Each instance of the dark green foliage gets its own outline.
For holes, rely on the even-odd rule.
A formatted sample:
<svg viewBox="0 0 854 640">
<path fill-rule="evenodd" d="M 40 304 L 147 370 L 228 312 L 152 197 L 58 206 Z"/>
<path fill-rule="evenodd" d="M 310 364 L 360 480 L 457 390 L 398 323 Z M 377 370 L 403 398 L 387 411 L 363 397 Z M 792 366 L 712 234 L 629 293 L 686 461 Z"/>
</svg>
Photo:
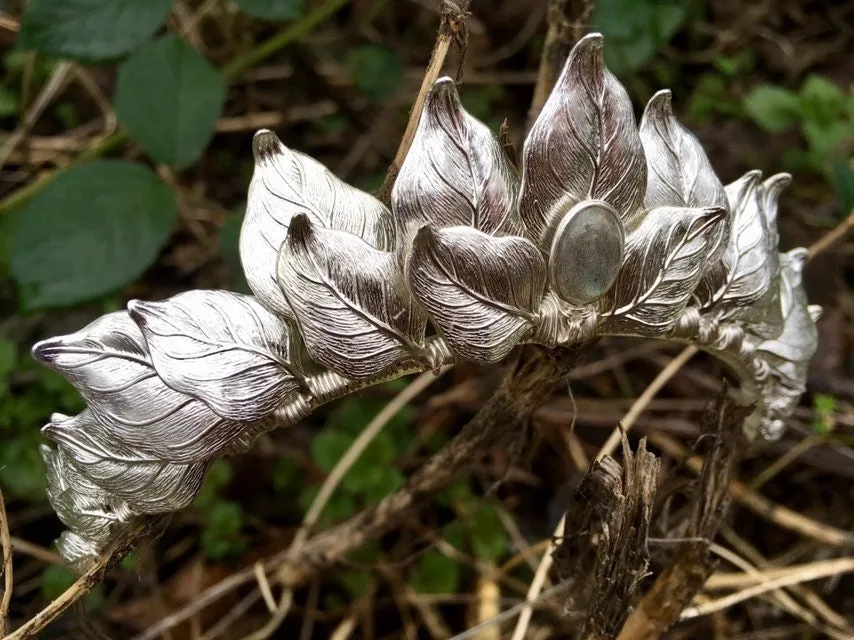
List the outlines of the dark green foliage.
<svg viewBox="0 0 854 640">
<path fill-rule="evenodd" d="M 114 107 L 119 118 L 139 144 L 157 161 L 179 170 L 189 167 L 199 159 L 213 136 L 225 100 L 226 86 L 222 75 L 182 38 L 176 35 L 170 35 L 148 43 L 120 66 Z"/>
<path fill-rule="evenodd" d="M 234 0 L 235 4 L 242 10 L 248 14 L 260 19 L 272 21 L 288 20 L 292 20 L 301 16 L 305 10 L 305 0 Z"/>
<path fill-rule="evenodd" d="M 76 166 L 63 173 L 21 210 L 11 225 L 12 248 L 11 273 L 18 285 L 22 308 L 28 310 L 72 304 L 108 294 L 138 278 L 154 261 L 170 237 L 177 215 L 174 194 L 153 172 L 143 166 L 119 161 L 99 161 Z"/>
<path fill-rule="evenodd" d="M 118 57 L 132 51 L 150 38 L 165 21 L 173 4 L 173 0 L 30 0 L 23 18 L 17 42 L 18 48 L 35 49 L 44 53 L 90 62 Z"/>
</svg>

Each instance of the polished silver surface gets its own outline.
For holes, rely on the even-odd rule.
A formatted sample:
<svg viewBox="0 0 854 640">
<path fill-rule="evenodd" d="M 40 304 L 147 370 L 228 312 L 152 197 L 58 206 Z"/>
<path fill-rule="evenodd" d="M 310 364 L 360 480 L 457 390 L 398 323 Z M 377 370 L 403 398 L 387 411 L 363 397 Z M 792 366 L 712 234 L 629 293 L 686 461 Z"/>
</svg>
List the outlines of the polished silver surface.
<svg viewBox="0 0 854 640">
<path fill-rule="evenodd" d="M 603 336 L 635 336 L 693 344 L 717 356 L 740 377 L 742 397 L 757 407 L 744 426 L 749 438 L 778 438 L 805 388 L 808 362 L 816 350 L 818 307 L 809 305 L 801 282 L 806 250 L 778 253 L 777 202 L 790 177 L 781 173 L 764 181 L 756 170 L 724 187 L 696 138 L 674 118 L 668 91 L 654 94 L 638 126 L 626 91 L 603 64 L 601 35 L 591 35 L 578 42 L 524 145 L 521 168 L 516 170 L 489 129 L 463 109 L 453 81 L 440 78 L 429 92 L 414 140 L 391 193 L 392 211 L 370 195 L 347 186 L 316 161 L 286 147 L 269 131 L 258 132 L 253 143 L 256 164 L 239 249 L 253 297 L 218 291 L 191 291 L 160 302 L 130 301 L 128 310 L 109 314 L 73 334 L 46 340 L 34 346 L 34 355 L 69 379 L 89 403 L 77 417 L 55 415 L 43 431 L 57 447 L 41 449 L 48 469 L 48 497 L 68 530 L 59 540 L 60 554 L 79 572 L 141 516 L 174 512 L 194 500 L 214 459 L 247 449 L 261 432 L 300 421 L 317 406 L 378 382 L 464 360 L 495 364 L 522 342 L 569 348 Z"/>
</svg>

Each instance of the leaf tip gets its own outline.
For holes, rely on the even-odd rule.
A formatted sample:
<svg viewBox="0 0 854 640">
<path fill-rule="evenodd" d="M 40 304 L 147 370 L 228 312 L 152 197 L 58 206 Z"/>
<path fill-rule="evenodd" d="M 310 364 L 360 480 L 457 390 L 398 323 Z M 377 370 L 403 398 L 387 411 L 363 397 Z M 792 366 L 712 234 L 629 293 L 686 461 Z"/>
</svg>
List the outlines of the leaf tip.
<svg viewBox="0 0 854 640">
<path fill-rule="evenodd" d="M 705 234 L 706 232 L 715 227 L 724 220 L 727 214 L 727 209 L 724 207 L 704 207 L 699 209 L 694 229 L 689 234 L 688 239 L 693 239 Z"/>
<path fill-rule="evenodd" d="M 808 305 L 807 309 L 810 317 L 813 323 L 817 322 L 821 317 L 823 313 L 823 308 L 819 305 Z"/>
<path fill-rule="evenodd" d="M 302 245 L 306 243 L 311 237 L 314 231 L 312 222 L 308 215 L 304 213 L 299 213 L 291 219 L 288 231 L 288 239 L 291 246 Z"/>
<path fill-rule="evenodd" d="M 792 175 L 788 173 L 778 173 L 765 180 L 762 184 L 763 187 L 767 193 L 776 199 L 782 191 L 784 189 L 790 185 L 792 181 Z"/>
<path fill-rule="evenodd" d="M 44 436 L 56 441 L 60 441 L 62 437 L 62 424 L 71 419 L 70 417 L 61 413 L 56 412 L 51 414 L 50 421 L 42 427 L 41 432 Z"/>
<path fill-rule="evenodd" d="M 261 129 L 253 136 L 252 147 L 254 157 L 257 163 L 260 163 L 270 159 L 281 152 L 283 145 L 281 141 L 276 134 L 271 131 L 266 129 Z"/>
<path fill-rule="evenodd" d="M 131 299 L 126 305 L 128 313 L 132 320 L 138 324 L 140 328 L 144 328 L 146 321 L 146 303 L 137 299 Z"/>
<path fill-rule="evenodd" d="M 429 224 L 424 224 L 418 228 L 418 229 L 413 240 L 413 249 L 420 248 L 427 248 L 435 246 L 437 238 L 437 231 Z"/>
<path fill-rule="evenodd" d="M 462 106 L 456 85 L 453 79 L 447 76 L 443 76 L 434 82 L 427 96 L 424 107 L 424 112 L 435 118 L 447 117 L 448 115 L 457 116 L 462 110 Z"/>
<path fill-rule="evenodd" d="M 809 250 L 803 247 L 799 247 L 790 250 L 785 254 L 790 261 L 791 267 L 799 273 L 801 272 L 809 258 Z"/>
<path fill-rule="evenodd" d="M 657 91 L 648 102 L 645 109 L 644 115 L 644 119 L 654 116 L 668 118 L 673 116 L 672 105 L 672 94 L 669 88 Z"/>
<path fill-rule="evenodd" d="M 45 364 L 50 364 L 54 362 L 55 356 L 55 350 L 62 339 L 55 337 L 39 341 L 32 346 L 31 350 L 31 354 L 34 359 Z"/>
</svg>

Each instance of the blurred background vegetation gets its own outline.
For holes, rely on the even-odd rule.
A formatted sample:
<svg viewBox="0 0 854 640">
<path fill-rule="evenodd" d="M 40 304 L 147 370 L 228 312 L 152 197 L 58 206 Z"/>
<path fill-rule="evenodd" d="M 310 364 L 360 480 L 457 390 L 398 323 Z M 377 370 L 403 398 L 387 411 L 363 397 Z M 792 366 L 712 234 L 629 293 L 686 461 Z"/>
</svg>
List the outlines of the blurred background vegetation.
<svg viewBox="0 0 854 640">
<path fill-rule="evenodd" d="M 159 299 L 190 288 L 223 288 L 245 292 L 236 245 L 252 166 L 250 143 L 255 129 L 272 128 L 290 146 L 310 154 L 353 185 L 377 190 L 393 157 L 431 49 L 438 20 L 438 2 L 427 0 L 6 0 L 0 19 L 0 481 L 18 547 L 13 620 L 25 620 L 72 580 L 49 550 L 61 527 L 45 501 L 39 430 L 53 411 L 75 414 L 83 402 L 63 379 L 30 361 L 28 346 L 44 336 L 66 333 L 134 298 Z M 626 86 L 639 110 L 658 88 L 670 87 L 677 116 L 700 137 L 724 183 L 751 169 L 796 174 L 780 205 L 783 248 L 811 244 L 854 210 L 854 2 L 783 0 L 597 0 L 588 28 L 605 33 L 607 63 Z M 326 636 L 352 614 L 379 637 L 395 637 L 401 627 L 462 628 L 477 615 L 468 603 L 492 584 L 503 608 L 523 596 L 532 572 L 525 561 L 494 574 L 527 543 L 548 537 L 576 472 L 548 436 L 575 418 L 577 431 L 592 453 L 652 376 L 669 348 L 658 345 L 627 362 L 574 384 L 576 412 L 559 396 L 543 418 L 543 439 L 529 468 L 506 467 L 507 458 L 497 451 L 467 482 L 459 482 L 405 530 L 366 548 L 346 565 L 317 577 L 277 637 Z M 194 507 L 176 516 L 162 537 L 133 555 L 87 600 L 90 613 L 125 638 L 192 601 L 193 593 L 286 546 L 325 477 L 362 429 L 407 381 L 398 381 L 353 397 L 315 415 L 301 426 L 267 436 L 247 455 L 218 462 Z M 786 472 L 762 476 L 769 496 L 845 529 L 854 526 L 852 433 L 854 389 L 851 270 L 853 245 L 839 244 L 810 266 L 806 281 L 812 300 L 826 307 L 810 391 L 787 439 L 746 459 L 740 473 L 750 480 L 799 447 Z M 397 414 L 346 476 L 322 515 L 319 527 L 341 521 L 400 486 L 408 472 L 449 439 L 485 397 L 496 373 L 462 365 Z M 495 129 L 507 118 L 512 142 L 520 146 L 544 37 L 545 0 L 474 0 L 460 90 L 466 107 Z M 639 426 L 695 436 L 697 412 L 721 370 L 700 358 Z M 808 637 L 798 623 L 745 605 L 722 621 L 727 639 L 768 624 Z M 733 525 L 767 555 L 789 554 L 798 541 L 749 515 Z M 264 623 L 269 613 L 257 604 L 218 637 L 234 637 Z M 195 616 L 196 630 L 210 627 L 240 600 L 236 592 Z M 702 620 L 682 637 L 701 637 L 713 624 Z M 63 638 L 75 622 L 68 619 L 50 631 Z M 600 359 L 622 348 L 616 341 L 600 348 Z M 854 614 L 854 595 L 834 603 Z M 171 637 L 199 637 L 184 624 Z"/>
</svg>

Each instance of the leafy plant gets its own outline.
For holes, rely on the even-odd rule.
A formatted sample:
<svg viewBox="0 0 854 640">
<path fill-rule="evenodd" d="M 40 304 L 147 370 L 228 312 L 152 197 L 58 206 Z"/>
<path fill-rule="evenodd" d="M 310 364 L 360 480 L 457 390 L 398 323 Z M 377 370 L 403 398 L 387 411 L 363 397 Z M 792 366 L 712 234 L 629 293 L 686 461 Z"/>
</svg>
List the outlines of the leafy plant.
<svg viewBox="0 0 854 640">
<path fill-rule="evenodd" d="M 838 410 L 838 402 L 835 396 L 821 393 L 816 393 L 813 399 L 813 410 L 815 415 L 810 424 L 814 432 L 825 436 L 834 430 L 835 422 L 835 415 Z"/>
<path fill-rule="evenodd" d="M 606 63 L 615 74 L 627 73 L 641 67 L 665 44 L 673 37 L 692 11 L 694 2 L 675 0 L 597 0 L 590 23 L 593 28 L 602 32 L 608 40 L 609 45 L 605 52 Z"/>
<path fill-rule="evenodd" d="M 30 201 L 12 220 L 10 232 L 12 240 L 11 273 L 18 285 L 23 309 L 28 310 L 67 305 L 106 295 L 136 279 L 153 263 L 170 236 L 178 215 L 173 192 L 149 169 L 133 163 L 110 160 L 78 165 L 61 174 L 50 186 Z"/>
<path fill-rule="evenodd" d="M 246 550 L 247 542 L 243 533 L 243 512 L 240 504 L 222 498 L 219 492 L 231 482 L 232 475 L 230 463 L 221 458 L 214 463 L 203 489 L 192 505 L 205 517 L 206 522 L 200 540 L 201 546 L 207 557 L 213 560 L 226 560 L 241 556 Z"/>
<path fill-rule="evenodd" d="M 354 49 L 349 52 L 347 61 L 352 73 L 357 87 L 369 98 L 373 100 L 379 100 L 394 93 L 399 87 L 403 79 L 404 70 L 400 59 L 392 52 L 386 49 L 372 45 L 366 45 Z"/>
<path fill-rule="evenodd" d="M 151 37 L 165 21 L 173 4 L 173 0 L 46 0 L 30 0 L 23 18 L 17 44 L 20 49 L 33 49 L 45 53 L 90 62 L 118 57 L 133 50 Z"/>
<path fill-rule="evenodd" d="M 273 21 L 284 20 L 291 20 L 299 17 L 305 12 L 305 0 L 234 0 L 237 6 L 248 14 L 261 19 Z"/>
<path fill-rule="evenodd" d="M 145 44 L 119 68 L 115 102 L 115 109 L 119 118 L 139 144 L 158 162 L 166 164 L 177 170 L 182 170 L 197 162 L 212 138 L 225 100 L 226 86 L 221 74 L 204 59 L 182 38 L 176 35 L 169 35 Z"/>
<path fill-rule="evenodd" d="M 814 171 L 831 178 L 835 161 L 854 153 L 854 90 L 846 92 L 827 78 L 819 75 L 810 75 L 803 83 L 797 92 L 773 85 L 761 85 L 753 89 L 745 100 L 746 113 L 760 126 L 771 133 L 780 133 L 797 128 L 807 144 L 807 150 L 794 150 L 786 155 L 787 164 L 793 169 Z"/>
</svg>

